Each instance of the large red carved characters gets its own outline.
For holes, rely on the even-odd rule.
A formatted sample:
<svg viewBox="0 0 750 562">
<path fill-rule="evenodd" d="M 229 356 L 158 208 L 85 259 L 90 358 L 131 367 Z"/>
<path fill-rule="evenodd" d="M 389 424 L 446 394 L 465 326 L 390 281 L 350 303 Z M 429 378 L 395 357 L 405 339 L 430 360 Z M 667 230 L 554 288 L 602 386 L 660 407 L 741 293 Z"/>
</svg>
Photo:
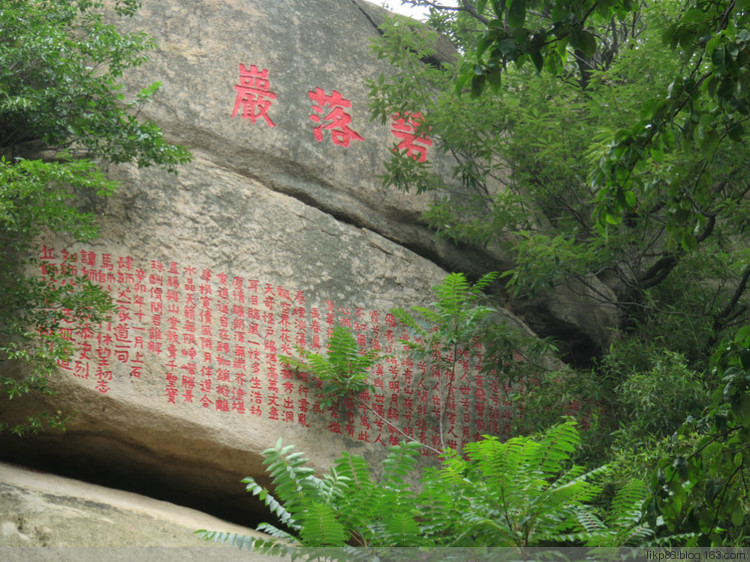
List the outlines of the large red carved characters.
<svg viewBox="0 0 750 562">
<path fill-rule="evenodd" d="M 265 120 L 266 124 L 272 127 L 277 127 L 269 116 L 268 111 L 276 98 L 276 94 L 270 91 L 270 86 L 267 69 L 259 70 L 256 65 L 251 65 L 249 69 L 240 62 L 240 83 L 234 86 L 237 93 L 234 108 L 232 114 L 232 119 L 239 113 L 243 119 L 250 119 L 253 125 L 260 116 Z"/>
<path fill-rule="evenodd" d="M 392 134 L 401 140 L 397 147 L 397 151 L 405 151 L 408 156 L 420 162 L 425 162 L 427 159 L 427 149 L 434 143 L 426 136 L 419 136 L 418 129 L 421 123 L 422 117 L 421 113 L 408 113 L 403 115 L 399 114 L 393 115 Z"/>
<path fill-rule="evenodd" d="M 312 121 L 319 124 L 313 131 L 317 141 L 322 143 L 324 136 L 323 131 L 330 131 L 332 142 L 338 146 L 349 147 L 351 140 L 364 141 L 363 137 L 349 127 L 352 118 L 343 108 L 351 108 L 351 102 L 343 97 L 340 92 L 333 90 L 329 97 L 319 86 L 315 91 L 308 92 L 308 96 L 313 102 L 313 113 L 309 116 Z"/>
<path fill-rule="evenodd" d="M 330 95 L 318 86 L 314 91 L 308 91 L 307 95 L 312 102 L 312 112 L 308 118 L 317 125 L 312 129 L 316 142 L 324 142 L 325 130 L 330 132 L 331 140 L 335 145 L 348 148 L 353 140 L 364 141 L 363 137 L 351 128 L 352 117 L 346 110 L 352 108 L 352 103 L 336 90 L 332 90 Z M 240 62 L 240 84 L 235 84 L 236 96 L 232 118 L 238 115 L 255 123 L 257 119 L 262 117 L 268 126 L 277 127 L 267 113 L 277 98 L 276 94 L 270 91 L 269 73 L 268 69 L 259 70 L 254 64 L 248 68 Z M 408 156 L 420 162 L 427 162 L 427 150 L 434 142 L 419 131 L 422 120 L 421 113 L 394 114 L 390 133 L 400 140 L 396 150 L 405 152 Z"/>
<path fill-rule="evenodd" d="M 319 143 L 324 141 L 324 131 L 330 131 L 332 141 L 335 145 L 348 148 L 352 140 L 363 141 L 363 137 L 350 127 L 352 116 L 345 110 L 352 107 L 351 101 L 344 98 L 342 94 L 334 89 L 329 96 L 320 87 L 308 92 L 309 99 L 313 102 L 312 111 L 309 117 L 317 126 L 313 128 L 314 137 Z M 270 127 L 277 127 L 267 113 L 278 96 L 270 90 L 269 69 L 260 70 L 252 63 L 249 69 L 240 62 L 240 84 L 235 84 L 236 96 L 231 118 L 239 115 L 244 119 L 249 119 L 254 124 L 261 116 Z"/>
<path fill-rule="evenodd" d="M 181 263 L 152 260 L 143 267 L 129 257 L 84 250 L 75 255 L 44 246 L 39 268 L 43 276 L 47 267 L 62 265 L 107 289 L 118 307 L 114 317 L 96 331 L 89 327 L 63 332 L 78 348 L 71 361 L 59 364 L 64 373 L 86 381 L 101 393 L 114 393 L 125 378 L 128 384 L 151 388 L 156 381 L 161 400 L 178 408 L 199 408 L 220 415 L 241 415 L 309 428 L 313 417 L 327 418 L 326 430 L 360 442 L 394 445 L 408 436 L 438 450 L 444 445 L 456 449 L 486 433 L 500 434 L 510 430 L 508 408 L 501 398 L 502 390 L 495 379 L 486 379 L 479 373 L 480 366 L 465 356 L 455 357 L 459 375 L 454 381 L 440 364 L 455 359 L 441 356 L 437 362 L 413 361 L 404 350 L 408 334 L 391 313 L 352 306 L 339 306 L 331 300 L 310 304 L 303 292 L 272 283 Z M 385 356 L 370 372 L 374 392 L 361 394 L 358 401 L 348 401 L 343 409 L 321 408 L 314 383 L 307 375 L 295 373 L 283 364 L 279 355 L 295 355 L 298 347 L 323 354 L 329 336 L 336 326 L 346 326 L 354 335 L 363 353 L 373 348 Z M 437 421 L 443 419 L 443 437 Z"/>
</svg>

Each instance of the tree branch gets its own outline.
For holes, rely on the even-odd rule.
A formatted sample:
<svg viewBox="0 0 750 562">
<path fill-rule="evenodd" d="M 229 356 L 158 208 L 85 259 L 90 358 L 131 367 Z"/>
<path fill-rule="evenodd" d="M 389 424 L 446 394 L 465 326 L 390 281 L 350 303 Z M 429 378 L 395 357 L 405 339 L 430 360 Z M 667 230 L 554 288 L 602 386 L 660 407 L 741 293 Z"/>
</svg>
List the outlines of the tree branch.
<svg viewBox="0 0 750 562">
<path fill-rule="evenodd" d="M 745 269 L 738 285 L 732 297 L 729 302 L 721 312 L 715 317 L 714 326 L 715 330 L 720 327 L 721 322 L 727 319 L 737 305 L 741 297 L 745 291 L 750 280 L 750 266 L 745 268 Z"/>
<path fill-rule="evenodd" d="M 678 263 L 680 256 L 685 252 L 680 251 L 667 253 L 654 263 L 639 280 L 639 285 L 641 289 L 647 289 L 657 285 L 662 282 Z M 696 238 L 696 242 L 700 243 L 704 241 L 713 233 L 716 223 L 716 215 L 706 215 L 709 220 L 704 229 Z"/>
</svg>

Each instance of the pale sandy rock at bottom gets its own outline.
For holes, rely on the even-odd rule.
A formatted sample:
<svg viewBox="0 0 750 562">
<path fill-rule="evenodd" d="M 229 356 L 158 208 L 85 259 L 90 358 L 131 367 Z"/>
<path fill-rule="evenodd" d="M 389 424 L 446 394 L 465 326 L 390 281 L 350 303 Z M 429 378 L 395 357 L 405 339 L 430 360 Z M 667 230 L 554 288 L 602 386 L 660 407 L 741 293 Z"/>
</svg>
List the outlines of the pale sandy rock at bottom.
<svg viewBox="0 0 750 562">
<path fill-rule="evenodd" d="M 0 560 L 52 560 L 167 559 L 184 560 L 253 559 L 264 560 L 268 558 L 255 554 L 242 553 L 236 549 L 201 540 L 193 534 L 196 529 L 220 530 L 254 536 L 264 536 L 254 530 L 226 522 L 201 512 L 143 496 L 31 470 L 14 465 L 0 463 Z"/>
</svg>

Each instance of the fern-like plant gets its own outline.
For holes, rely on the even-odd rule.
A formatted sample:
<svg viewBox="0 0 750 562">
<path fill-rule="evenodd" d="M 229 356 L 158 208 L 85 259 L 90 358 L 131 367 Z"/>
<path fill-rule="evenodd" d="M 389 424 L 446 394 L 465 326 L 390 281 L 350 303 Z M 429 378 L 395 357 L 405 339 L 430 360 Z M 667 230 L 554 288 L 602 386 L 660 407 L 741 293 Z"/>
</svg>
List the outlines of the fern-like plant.
<svg viewBox="0 0 750 562">
<path fill-rule="evenodd" d="M 368 383 L 368 369 L 378 362 L 379 358 L 377 351 L 372 350 L 362 353 L 355 338 L 345 327 L 340 326 L 334 328 L 327 346 L 327 356 L 309 352 L 301 348 L 297 348 L 300 358 L 281 355 L 279 359 L 286 364 L 310 374 L 321 381 L 321 387 L 318 393 L 321 409 L 336 405 L 341 401 L 348 398 L 356 398 L 365 391 L 374 391 L 374 387 Z"/>
<path fill-rule="evenodd" d="M 571 463 L 571 456 L 581 442 L 573 420 L 549 429 L 538 441 L 529 437 L 517 437 L 504 442 L 492 437 L 466 445 L 464 458 L 454 455 L 445 460 L 441 469 L 430 472 L 425 481 L 429 483 L 420 495 L 420 503 L 427 508 L 425 522 L 430 536 L 444 546 L 468 546 L 521 547 L 564 542 L 570 539 L 569 533 L 583 529 L 577 517 L 579 513 L 589 513 L 591 507 L 587 504 L 602 490 L 595 480 L 608 469 L 604 467 L 588 471 Z"/>
<path fill-rule="evenodd" d="M 283 446 L 281 439 L 274 447 L 263 452 L 273 485 L 274 493 L 261 486 L 252 478 L 245 478 L 246 489 L 261 500 L 288 530 L 264 522 L 257 528 L 271 536 L 267 539 L 203 530 L 196 533 L 203 538 L 249 548 L 263 553 L 294 556 L 304 547 L 366 547 L 415 546 L 424 544 L 417 521 L 418 513 L 414 494 L 406 479 L 415 467 L 421 445 L 417 443 L 407 443 L 392 447 L 383 464 L 382 476 L 376 480 L 363 457 L 343 452 L 335 462 L 329 473 L 320 478 L 314 475 L 303 453 L 293 451 L 293 445 Z"/>
<path fill-rule="evenodd" d="M 490 437 L 467 446 L 465 458 L 452 451 L 443 458 L 441 467 L 424 470 L 419 493 L 409 486 L 409 476 L 415 468 L 420 444 L 412 443 L 392 447 L 382 466 L 382 476 L 376 479 L 363 457 L 343 452 L 328 474 L 319 479 L 307 465 L 304 456 L 279 441 L 275 447 L 264 452 L 274 490 L 273 494 L 250 478 L 245 479 L 248 491 L 259 497 L 287 529 L 263 523 L 259 528 L 271 537 L 263 539 L 203 530 L 197 533 L 204 538 L 245 546 L 268 554 L 297 555 L 302 547 L 363 547 L 378 548 L 422 546 L 477 547 L 519 547 L 576 543 L 591 546 L 617 546 L 641 542 L 653 533 L 641 522 L 640 507 L 644 498 L 644 485 L 636 481 L 617 494 L 606 516 L 599 518 L 590 503 L 602 491 L 596 480 L 608 470 L 604 467 L 589 471 L 571 462 L 572 453 L 580 446 L 580 437 L 572 420 L 549 429 L 541 438 L 519 437 L 503 442 Z M 350 552 L 350 558 L 362 552 Z"/>
<path fill-rule="evenodd" d="M 415 306 L 409 311 L 399 308 L 392 310 L 393 315 L 409 330 L 410 340 L 401 340 L 409 349 L 414 359 L 429 361 L 438 366 L 441 373 L 438 395 L 440 413 L 437 421 L 442 450 L 446 449 L 444 427 L 444 419 L 447 400 L 456 379 L 461 364 L 479 367 L 484 374 L 496 377 L 501 376 L 509 383 L 531 374 L 537 375 L 548 368 L 540 360 L 556 350 L 549 340 L 533 337 L 505 320 L 500 321 L 495 307 L 489 306 L 484 292 L 499 276 L 491 271 L 472 284 L 463 273 L 451 273 L 438 285 L 433 287 L 436 300 L 428 306 Z M 477 355 L 477 344 L 481 344 L 482 352 L 481 366 Z M 525 361 L 516 361 L 519 354 Z"/>
<path fill-rule="evenodd" d="M 436 349 L 448 352 L 456 350 L 458 346 L 470 345 L 478 335 L 482 319 L 495 312 L 495 308 L 480 304 L 484 289 L 490 285 L 497 277 L 497 273 L 489 273 L 473 284 L 461 273 L 451 273 L 440 284 L 433 287 L 437 300 L 427 307 L 423 306 L 412 307 L 412 312 L 417 313 L 417 319 L 404 309 L 396 308 L 391 312 L 415 335 L 415 341 L 406 342 L 413 351 L 421 352 L 426 357 Z"/>
<path fill-rule="evenodd" d="M 348 398 L 363 407 L 409 441 L 415 441 L 412 437 L 408 436 L 403 430 L 385 418 L 368 404 L 360 398 L 365 391 L 374 392 L 376 388 L 368 382 L 369 369 L 382 358 L 376 350 L 363 352 L 352 334 L 347 328 L 339 326 L 334 329 L 327 346 L 328 350 L 327 356 L 309 352 L 301 348 L 297 348 L 300 358 L 281 355 L 280 359 L 288 365 L 305 372 L 320 383 L 316 396 L 320 403 L 321 408 L 335 407 Z M 419 445 L 438 454 L 442 452 L 425 443 Z"/>
<path fill-rule="evenodd" d="M 583 530 L 568 537 L 569 540 L 579 542 L 591 547 L 615 547 L 634 546 L 643 544 L 654 535 L 653 529 L 644 521 L 643 512 L 643 507 L 648 497 L 648 490 L 646 485 L 642 480 L 633 479 L 617 492 L 611 503 L 606 517 L 602 520 L 591 510 L 576 510 L 576 516 Z"/>
<path fill-rule="evenodd" d="M 494 308 L 481 304 L 484 289 L 497 277 L 497 273 L 489 273 L 473 284 L 461 273 L 451 273 L 438 285 L 433 287 L 437 300 L 428 307 L 422 306 L 412 307 L 412 313 L 416 313 L 417 317 L 402 309 L 398 308 L 392 311 L 395 317 L 404 324 L 411 333 L 412 339 L 402 341 L 411 351 L 412 355 L 418 360 L 429 359 L 437 362 L 440 370 L 446 376 L 441 376 L 438 394 L 440 412 L 438 422 L 442 449 L 446 450 L 443 424 L 447 397 L 456 378 L 458 365 L 462 357 L 468 357 L 488 316 L 495 312 Z"/>
</svg>

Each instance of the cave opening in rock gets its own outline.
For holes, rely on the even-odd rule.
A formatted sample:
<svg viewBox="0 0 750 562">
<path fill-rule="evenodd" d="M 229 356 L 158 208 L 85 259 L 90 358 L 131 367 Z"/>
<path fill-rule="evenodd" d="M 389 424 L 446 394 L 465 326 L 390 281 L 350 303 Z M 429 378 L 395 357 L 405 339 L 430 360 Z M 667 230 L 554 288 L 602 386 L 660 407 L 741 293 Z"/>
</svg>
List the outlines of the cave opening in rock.
<svg viewBox="0 0 750 562">
<path fill-rule="evenodd" d="M 168 464 L 148 464 L 119 455 L 96 456 L 83 454 L 78 445 L 66 447 L 63 440 L 56 443 L 36 436 L 21 438 L 3 436 L 0 442 L 0 460 L 32 469 L 115 489 L 130 492 L 203 512 L 226 521 L 254 529 L 259 524 L 263 522 L 279 525 L 279 521 L 258 498 L 245 491 L 245 486 L 236 475 L 220 474 L 212 475 L 210 470 L 181 471 Z M 268 482 L 258 478 L 260 483 L 267 486 Z"/>
</svg>

